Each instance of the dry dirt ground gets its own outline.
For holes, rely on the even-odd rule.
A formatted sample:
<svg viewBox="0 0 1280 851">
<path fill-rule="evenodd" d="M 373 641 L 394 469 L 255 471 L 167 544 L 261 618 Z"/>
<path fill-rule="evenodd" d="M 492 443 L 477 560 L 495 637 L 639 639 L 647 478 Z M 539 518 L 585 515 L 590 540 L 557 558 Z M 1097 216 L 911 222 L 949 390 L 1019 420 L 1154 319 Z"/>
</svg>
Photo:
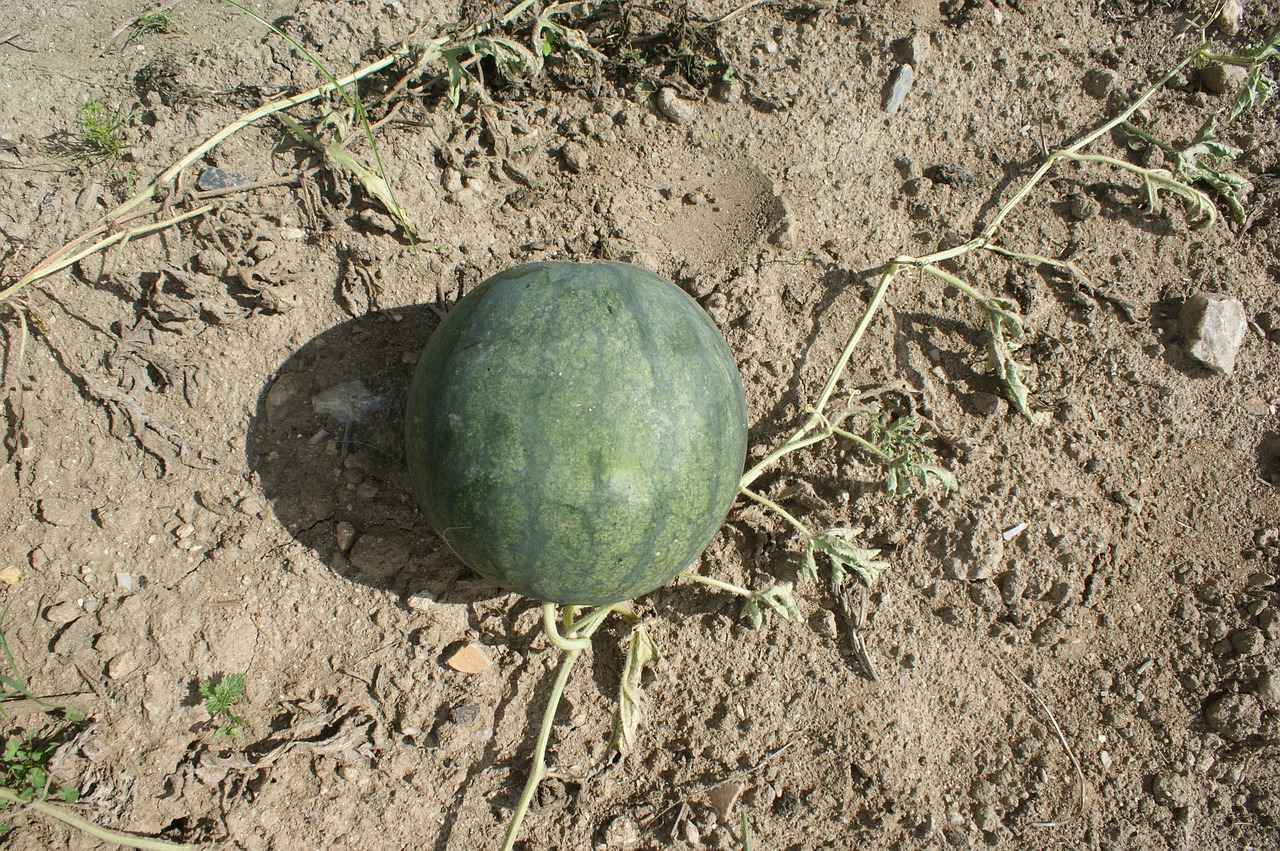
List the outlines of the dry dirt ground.
<svg viewBox="0 0 1280 851">
<path fill-rule="evenodd" d="M 412 245 L 348 171 L 323 161 L 269 118 L 239 131 L 188 169 L 160 216 L 192 209 L 215 167 L 262 184 L 213 198 L 214 211 L 94 255 L 23 290 L 5 308 L 0 568 L 8 568 L 3 629 L 21 677 L 88 716 L 61 734 L 54 779 L 79 789 L 79 813 L 106 827 L 225 849 L 496 849 L 520 789 L 558 655 L 540 632 L 538 606 L 485 585 L 453 558 L 417 515 L 402 462 L 402 407 L 416 355 L 448 306 L 483 277 L 521 261 L 627 259 L 675 279 L 706 307 L 738 357 L 750 408 L 752 458 L 780 442 L 816 396 L 886 260 L 959 244 L 981 228 L 1052 147 L 1098 125 L 1195 46 L 1183 25 L 1196 8 L 1130 0 L 720 3 L 657 3 L 580 6 L 559 19 L 589 35 L 600 58 L 556 44 L 540 80 L 522 80 L 485 61 L 455 110 L 441 65 L 396 64 L 361 84 L 388 179 L 418 237 Z M 878 465 L 851 445 L 824 445 L 768 474 L 760 488 L 811 526 L 857 525 L 891 564 L 871 591 L 861 632 L 878 675 L 873 681 L 850 648 L 846 617 L 825 587 L 797 586 L 802 619 L 749 628 L 735 598 L 680 581 L 638 601 L 663 659 L 645 680 L 647 710 L 636 754 L 600 774 L 622 657 L 610 627 L 570 683 L 550 751 L 557 776 L 542 786 L 522 833 L 523 849 L 741 848 L 743 814 L 755 848 L 1280 848 L 1280 539 L 1280 217 L 1277 100 L 1221 129 L 1250 184 L 1245 221 L 1195 229 L 1177 198 L 1149 212 L 1137 177 L 1102 165 L 1062 163 L 1006 220 L 1000 239 L 1015 249 L 1074 261 L 1092 283 L 986 253 L 947 266 L 987 291 L 1013 298 L 1027 321 L 1034 418 L 1014 414 L 985 366 L 982 315 L 970 300 L 930 279 L 903 273 L 854 358 L 845 385 L 930 418 L 930 441 L 961 487 L 889 500 Z M 0 8 L 0 283 L 9 284 L 239 114 L 321 81 L 299 52 L 226 4 L 192 0 L 177 5 L 178 32 L 127 27 L 146 7 L 128 0 L 21 2 Z M 269 0 L 252 6 L 340 73 L 385 55 L 404 38 L 425 40 L 502 16 L 506 8 L 416 0 Z M 803 540 L 772 513 L 741 502 L 696 569 L 752 588 L 797 579 Z M 1251 323 L 1232 375 L 1213 374 L 1189 357 L 1176 318 L 1185 299 L 1203 290 L 1241 299 Z M 1231 101 L 1191 67 L 1152 100 L 1141 120 L 1162 139 L 1184 142 Z M 98 848 L 102 843 L 23 808 L 7 809 L 7 848 Z M 76 158 L 79 109 L 92 99 L 123 114 L 122 159 Z M 197 689 L 202 679 L 244 673 L 243 732 L 220 737 Z M 1280 16 L 1276 3 L 1248 1 L 1231 50 L 1263 37 Z M 1145 163 L 1149 147 L 1118 131 L 1099 140 L 1096 152 Z M 910 60 L 916 80 L 892 118 L 884 110 L 891 75 Z M 6 735 L 52 728 L 30 709 L 3 719 Z M 452 669 L 452 653 L 473 644 L 489 665 L 477 674 Z M 313 103 L 294 115 L 329 136 Z M 370 145 L 356 137 L 347 150 L 371 162 Z M 504 30 L 527 41 L 528 15 Z"/>
</svg>

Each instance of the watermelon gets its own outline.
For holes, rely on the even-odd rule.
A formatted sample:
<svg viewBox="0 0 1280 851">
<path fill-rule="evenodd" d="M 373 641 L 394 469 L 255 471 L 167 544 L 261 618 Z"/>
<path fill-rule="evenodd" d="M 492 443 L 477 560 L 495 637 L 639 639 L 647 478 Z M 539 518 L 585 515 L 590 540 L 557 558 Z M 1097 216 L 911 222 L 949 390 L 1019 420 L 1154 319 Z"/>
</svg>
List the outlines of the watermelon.
<svg viewBox="0 0 1280 851">
<path fill-rule="evenodd" d="M 540 262 L 513 267 L 486 280 L 460 300 L 429 339 L 412 380 L 406 411 L 406 459 L 415 495 L 429 525 L 472 570 L 500 586 L 546 603 L 601 606 L 629 600 L 666 584 L 698 557 L 724 522 L 738 489 L 746 454 L 747 418 L 744 394 L 734 358 L 714 324 L 694 300 L 670 281 L 636 266 L 620 263 Z"/>
</svg>

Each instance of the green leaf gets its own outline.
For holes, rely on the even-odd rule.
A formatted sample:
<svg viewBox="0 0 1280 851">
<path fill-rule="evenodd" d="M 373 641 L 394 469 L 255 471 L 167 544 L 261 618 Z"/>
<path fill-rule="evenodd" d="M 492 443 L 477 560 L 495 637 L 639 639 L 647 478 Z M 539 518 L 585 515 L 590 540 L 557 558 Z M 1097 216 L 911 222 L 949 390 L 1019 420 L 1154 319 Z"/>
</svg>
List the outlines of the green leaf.
<svg viewBox="0 0 1280 851">
<path fill-rule="evenodd" d="M 1032 414 L 1029 403 L 1029 389 L 1022 376 L 1028 369 L 1016 361 L 1012 353 L 1020 347 L 1024 332 L 1021 319 L 1015 311 L 1017 306 L 1008 299 L 994 297 L 986 300 L 982 305 L 986 320 L 988 335 L 988 369 L 1000 380 L 1009 401 L 1024 418 L 1031 420 Z"/>
<path fill-rule="evenodd" d="M 801 577 L 802 581 L 810 581 L 817 585 L 818 579 L 818 570 L 815 555 L 815 538 L 811 537 L 807 544 L 803 555 L 803 559 L 801 571 Z"/>
<path fill-rule="evenodd" d="M 618 706 L 614 716 L 611 747 L 624 757 L 632 752 L 643 711 L 642 676 L 645 666 L 658 662 L 659 654 L 644 625 L 638 623 L 632 631 L 620 685 Z"/>
<path fill-rule="evenodd" d="M 763 622 L 763 606 L 773 610 L 784 620 L 798 620 L 800 615 L 792 593 L 792 583 L 782 582 L 763 590 L 753 591 L 743 605 L 740 616 L 750 622 L 753 628 L 759 628 Z"/>
<path fill-rule="evenodd" d="M 814 535 L 809 544 L 807 552 L 814 550 L 824 553 L 832 562 L 832 587 L 843 586 L 846 571 L 852 570 L 864 585 L 870 587 L 882 571 L 889 566 L 888 562 L 878 558 L 881 550 L 859 546 L 859 537 L 864 531 L 860 528 L 832 528 Z M 815 582 L 817 578 L 815 566 L 812 576 Z"/>
</svg>

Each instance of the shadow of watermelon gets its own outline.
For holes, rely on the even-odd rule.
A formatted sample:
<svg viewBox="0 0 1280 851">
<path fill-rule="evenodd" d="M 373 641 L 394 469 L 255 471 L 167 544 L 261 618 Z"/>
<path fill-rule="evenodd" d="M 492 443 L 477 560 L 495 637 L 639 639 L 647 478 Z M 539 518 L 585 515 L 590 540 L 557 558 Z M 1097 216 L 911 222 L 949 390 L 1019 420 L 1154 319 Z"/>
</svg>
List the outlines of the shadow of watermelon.
<svg viewBox="0 0 1280 851">
<path fill-rule="evenodd" d="M 426 592 L 433 600 L 466 601 L 497 595 L 497 589 L 477 579 L 431 531 L 417 510 L 403 460 L 404 403 L 418 355 L 439 320 L 426 306 L 414 306 L 368 315 L 334 326 L 303 345 L 277 369 L 271 381 L 262 388 L 246 440 L 246 457 L 275 515 L 287 531 L 339 575 L 374 588 L 405 596 Z"/>
</svg>

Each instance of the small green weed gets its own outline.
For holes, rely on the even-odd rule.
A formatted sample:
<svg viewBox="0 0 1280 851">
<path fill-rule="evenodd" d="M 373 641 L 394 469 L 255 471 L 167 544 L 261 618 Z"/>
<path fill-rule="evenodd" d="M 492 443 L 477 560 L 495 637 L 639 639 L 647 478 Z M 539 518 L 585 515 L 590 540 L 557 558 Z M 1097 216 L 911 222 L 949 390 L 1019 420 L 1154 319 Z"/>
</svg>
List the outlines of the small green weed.
<svg viewBox="0 0 1280 851">
<path fill-rule="evenodd" d="M 211 677 L 201 681 L 198 686 L 200 695 L 205 698 L 205 707 L 211 717 L 211 723 L 216 724 L 215 735 L 234 738 L 240 733 L 245 724 L 244 719 L 232 708 L 236 701 L 243 696 L 245 687 L 245 674 L 225 674 L 215 679 Z"/>
<path fill-rule="evenodd" d="M 71 784 L 52 785 L 49 773 L 49 764 L 60 744 L 55 735 L 40 736 L 31 730 L 8 736 L 0 761 L 0 783 L 15 791 L 25 802 L 37 797 L 44 798 L 51 792 L 66 803 L 74 803 L 78 796 L 78 789 Z"/>
<path fill-rule="evenodd" d="M 154 34 L 176 34 L 185 32 L 180 20 L 168 10 L 157 11 L 159 12 L 139 14 L 130 25 L 132 32 L 131 38 Z"/>
<path fill-rule="evenodd" d="M 112 168 L 119 164 L 129 145 L 127 132 L 129 113 L 123 106 L 111 107 L 97 97 L 82 103 L 76 113 L 75 128 L 69 135 L 55 144 L 55 152 L 82 163 L 108 162 Z"/>
</svg>

